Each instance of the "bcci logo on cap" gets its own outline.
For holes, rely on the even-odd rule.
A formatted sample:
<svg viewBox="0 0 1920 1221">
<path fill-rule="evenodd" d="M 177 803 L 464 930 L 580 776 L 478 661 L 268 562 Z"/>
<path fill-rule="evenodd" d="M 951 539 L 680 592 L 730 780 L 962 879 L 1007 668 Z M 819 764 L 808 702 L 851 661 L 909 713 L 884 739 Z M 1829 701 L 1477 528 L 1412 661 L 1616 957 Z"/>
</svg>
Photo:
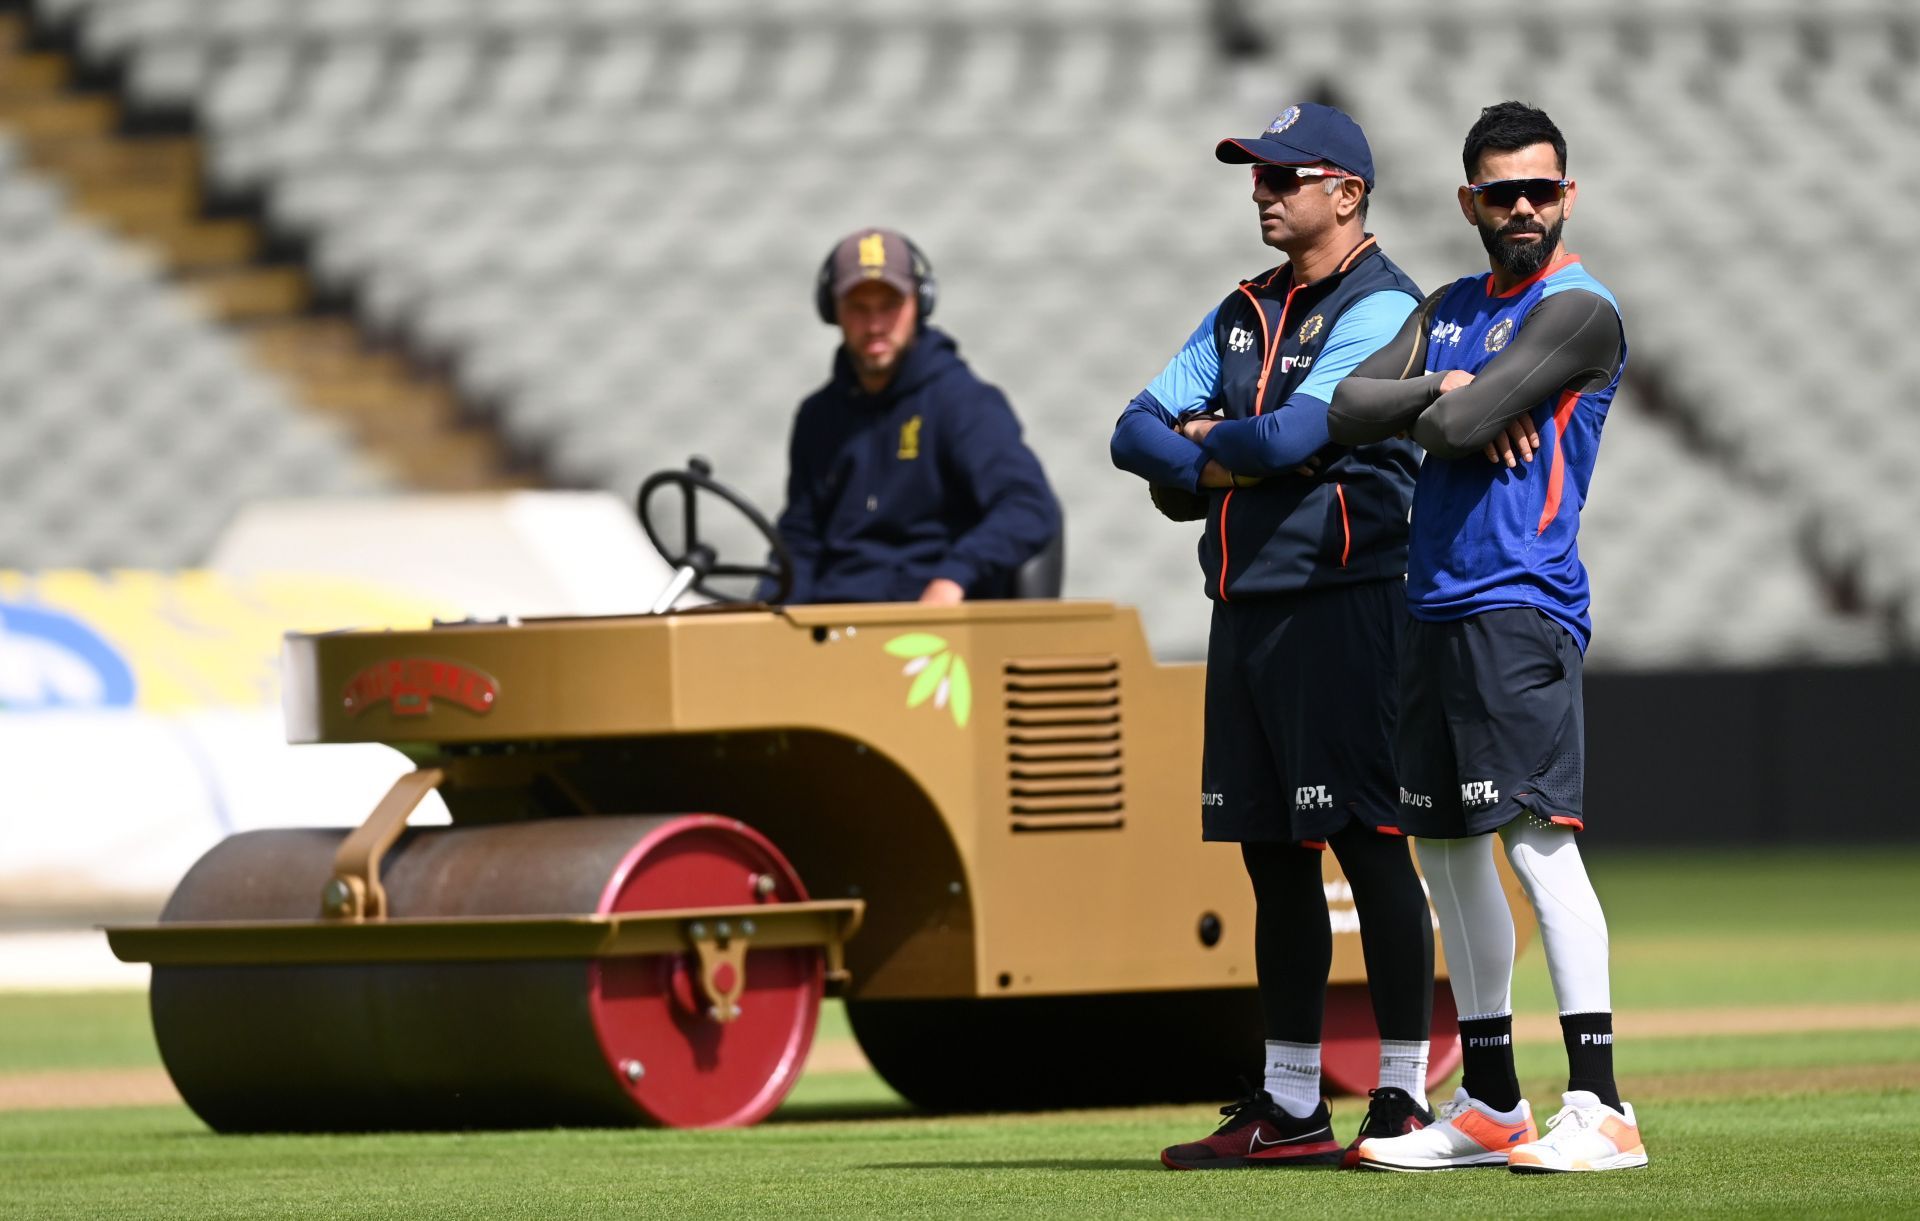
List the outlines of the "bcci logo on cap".
<svg viewBox="0 0 1920 1221">
<path fill-rule="evenodd" d="M 1274 119 L 1263 134 L 1271 136 L 1283 133 L 1298 121 L 1301 113 L 1298 105 L 1289 107 Z"/>
</svg>

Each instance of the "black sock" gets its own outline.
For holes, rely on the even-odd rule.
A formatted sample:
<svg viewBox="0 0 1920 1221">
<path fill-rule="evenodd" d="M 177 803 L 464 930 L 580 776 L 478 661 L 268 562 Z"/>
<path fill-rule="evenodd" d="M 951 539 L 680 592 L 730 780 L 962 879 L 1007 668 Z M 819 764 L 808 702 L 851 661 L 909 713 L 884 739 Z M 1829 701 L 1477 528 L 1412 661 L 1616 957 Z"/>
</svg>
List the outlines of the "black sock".
<svg viewBox="0 0 1920 1221">
<path fill-rule="evenodd" d="M 1614 1075 L 1612 1047 L 1612 1016 L 1610 1012 L 1588 1012 L 1562 1015 L 1560 1019 L 1569 1063 L 1569 1091 L 1590 1091 L 1599 1097 L 1600 1101 L 1618 1112 L 1622 1107 Z"/>
<path fill-rule="evenodd" d="M 1462 1085 L 1470 1096 L 1495 1110 L 1509 1112 L 1518 1106 L 1522 1098 L 1514 1063 L 1512 1041 L 1512 1018 L 1510 1014 L 1465 1020 L 1459 1022 L 1463 1054 L 1464 1075 Z"/>
</svg>

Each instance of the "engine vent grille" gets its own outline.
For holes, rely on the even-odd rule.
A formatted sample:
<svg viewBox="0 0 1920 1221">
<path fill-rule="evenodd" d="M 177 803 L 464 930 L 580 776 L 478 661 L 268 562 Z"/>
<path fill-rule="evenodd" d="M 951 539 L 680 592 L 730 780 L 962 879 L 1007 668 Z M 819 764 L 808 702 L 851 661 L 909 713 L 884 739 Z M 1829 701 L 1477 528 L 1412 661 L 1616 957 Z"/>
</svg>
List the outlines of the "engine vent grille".
<svg viewBox="0 0 1920 1221">
<path fill-rule="evenodd" d="M 1008 750 L 1009 802 L 1013 830 L 1023 832 L 1115 829 L 1124 826 L 1125 798 L 1121 677 L 1116 656 L 1065 656 L 1006 660 L 1003 671 L 1005 716 Z"/>
</svg>

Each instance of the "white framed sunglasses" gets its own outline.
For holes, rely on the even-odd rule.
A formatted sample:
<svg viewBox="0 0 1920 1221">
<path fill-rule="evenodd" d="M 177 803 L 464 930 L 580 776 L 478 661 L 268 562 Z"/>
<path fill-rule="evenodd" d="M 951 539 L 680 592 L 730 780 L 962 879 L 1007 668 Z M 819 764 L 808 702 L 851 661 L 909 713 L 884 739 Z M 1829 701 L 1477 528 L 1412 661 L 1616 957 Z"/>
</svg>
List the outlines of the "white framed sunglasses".
<svg viewBox="0 0 1920 1221">
<path fill-rule="evenodd" d="M 1292 166 L 1263 163 L 1254 163 L 1250 168 L 1253 182 L 1257 185 L 1264 185 L 1272 194 L 1284 194 L 1307 182 L 1319 180 L 1352 178 L 1360 181 L 1359 176 L 1341 170 L 1315 166 Z"/>
</svg>

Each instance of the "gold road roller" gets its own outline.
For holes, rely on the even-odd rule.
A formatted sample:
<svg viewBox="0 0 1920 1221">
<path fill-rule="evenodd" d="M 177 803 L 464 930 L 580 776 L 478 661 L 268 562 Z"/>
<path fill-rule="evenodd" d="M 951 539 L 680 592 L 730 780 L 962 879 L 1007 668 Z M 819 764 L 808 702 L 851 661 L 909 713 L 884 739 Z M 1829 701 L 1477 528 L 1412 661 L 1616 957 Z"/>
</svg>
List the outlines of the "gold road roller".
<svg viewBox="0 0 1920 1221">
<path fill-rule="evenodd" d="M 417 763 L 358 831 L 261 831 L 222 842 L 188 873 L 156 926 L 108 930 L 120 957 L 153 963 L 152 1017 L 166 1066 L 193 1109 L 217 1130 L 406 1128 L 589 1123 L 743 1124 L 765 1117 L 785 1096 L 806 1056 L 823 992 L 838 988 L 864 1054 L 903 1096 L 933 1108 L 1078 1106 L 1229 1097 L 1260 1056 L 1252 897 L 1236 850 L 1198 838 L 1202 666 L 1157 664 L 1133 610 L 1098 601 L 1015 600 L 948 607 L 721 605 L 668 613 L 656 614 L 295 635 L 285 645 L 285 705 L 293 742 L 389 742 Z M 1330 853 L 1323 868 L 1336 924 L 1324 1071 L 1329 1089 L 1372 1086 L 1377 1048 L 1352 903 Z M 1451 993 L 1436 989 L 1433 1080 L 1459 1062 Z M 724 570 L 689 536 L 671 596 Z M 452 827 L 406 830 L 408 812 L 434 787 L 446 798 Z M 697 470 L 662 477 L 741 503 Z"/>
</svg>

